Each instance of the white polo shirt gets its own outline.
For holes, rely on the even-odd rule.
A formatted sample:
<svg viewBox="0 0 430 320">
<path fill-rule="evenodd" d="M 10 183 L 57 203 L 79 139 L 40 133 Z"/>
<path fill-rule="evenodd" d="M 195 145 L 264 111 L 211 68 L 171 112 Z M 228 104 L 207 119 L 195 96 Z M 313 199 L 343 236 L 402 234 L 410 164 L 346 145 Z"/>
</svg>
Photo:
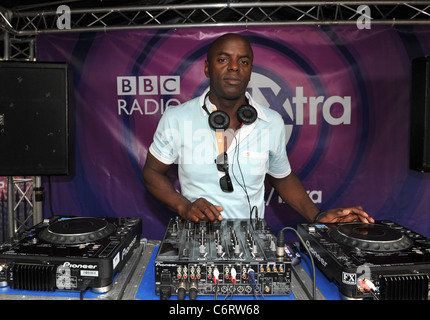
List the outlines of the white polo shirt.
<svg viewBox="0 0 430 320">
<path fill-rule="evenodd" d="M 224 207 L 222 215 L 226 219 L 250 219 L 250 208 L 256 206 L 260 218 L 264 218 L 264 182 L 266 173 L 276 178 L 281 178 L 291 174 L 291 169 L 286 151 L 286 134 L 282 117 L 274 110 L 257 104 L 247 92 L 249 103 L 257 110 L 258 116 L 257 120 L 249 125 L 244 125 L 238 130 L 227 151 L 229 163 L 229 172 L 234 190 L 230 193 L 222 192 L 218 180 L 225 174 L 217 170 L 215 159 L 219 153 L 214 130 L 210 128 L 208 121 L 208 114 L 202 107 L 205 101 L 207 90 L 201 96 L 178 106 L 169 107 L 164 113 L 159 123 L 149 150 L 154 157 L 165 164 L 178 164 L 178 174 L 182 195 L 192 202 L 201 197 L 206 199 L 213 204 Z M 206 106 L 210 113 L 217 108 L 207 101 Z M 250 199 L 248 204 L 246 193 Z M 254 211 L 251 218 L 255 218 Z"/>
</svg>

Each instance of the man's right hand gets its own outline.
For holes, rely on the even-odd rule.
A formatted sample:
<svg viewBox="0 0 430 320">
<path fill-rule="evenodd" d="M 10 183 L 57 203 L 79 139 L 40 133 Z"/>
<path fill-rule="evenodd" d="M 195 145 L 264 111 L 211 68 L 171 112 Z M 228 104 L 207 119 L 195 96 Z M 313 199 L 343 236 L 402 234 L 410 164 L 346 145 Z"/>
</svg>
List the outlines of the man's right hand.
<svg viewBox="0 0 430 320">
<path fill-rule="evenodd" d="M 204 198 L 200 198 L 193 202 L 191 202 L 179 193 L 174 187 L 172 183 L 167 177 L 167 173 L 171 166 L 161 162 L 148 151 L 146 162 L 143 171 L 143 180 L 148 191 L 156 198 L 166 205 L 171 210 L 177 213 L 184 219 L 196 222 L 203 221 L 214 222 L 222 219 L 221 211 L 223 211 L 223 207 L 214 205 L 205 199 Z"/>
<path fill-rule="evenodd" d="M 203 198 L 200 198 L 185 207 L 179 213 L 182 218 L 195 222 L 204 221 L 209 222 L 214 222 L 222 220 L 221 212 L 223 211 L 223 207 L 215 205 Z"/>
</svg>

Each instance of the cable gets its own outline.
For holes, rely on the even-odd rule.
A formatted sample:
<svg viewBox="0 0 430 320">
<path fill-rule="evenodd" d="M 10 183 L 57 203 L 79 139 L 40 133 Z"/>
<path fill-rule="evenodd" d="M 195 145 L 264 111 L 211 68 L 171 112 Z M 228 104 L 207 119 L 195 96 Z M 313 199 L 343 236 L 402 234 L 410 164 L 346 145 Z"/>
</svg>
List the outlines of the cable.
<svg viewBox="0 0 430 320">
<path fill-rule="evenodd" d="M 368 292 L 377 300 L 379 300 L 378 294 L 379 292 L 378 290 L 371 280 L 367 279 L 359 279 L 357 282 L 357 289 L 360 291 L 364 291 Z"/>
<path fill-rule="evenodd" d="M 83 296 L 85 291 L 86 291 L 88 287 L 91 282 L 91 279 L 87 279 L 82 282 L 81 287 L 79 291 L 80 291 L 80 300 L 83 300 Z"/>
<path fill-rule="evenodd" d="M 283 249 L 284 245 L 285 245 L 283 232 L 286 230 L 290 230 L 294 232 L 307 252 L 311 262 L 312 268 L 312 273 L 313 289 L 312 296 L 313 300 L 317 300 L 316 291 L 316 281 L 315 266 L 314 261 L 312 255 L 309 250 L 303 239 L 298 232 L 298 231 L 293 228 L 289 227 L 285 227 L 279 232 L 277 242 L 277 248 L 276 252 L 279 257 L 281 252 L 280 249 L 281 248 Z"/>
<path fill-rule="evenodd" d="M 217 300 L 218 292 L 219 275 L 219 271 L 217 267 L 215 267 L 213 271 L 213 279 L 215 286 L 214 291 L 215 289 L 215 292 L 214 299 Z"/>
<path fill-rule="evenodd" d="M 264 295 L 261 291 L 256 281 L 255 276 L 255 271 L 251 268 L 249 268 L 248 271 L 248 280 L 253 290 L 255 298 L 258 300 L 257 291 L 258 291 L 262 298 L 265 300 L 265 296 Z"/>
<path fill-rule="evenodd" d="M 215 267 L 213 271 L 213 280 L 216 286 L 217 284 L 218 286 L 219 280 L 219 271 L 217 267 Z"/>
<path fill-rule="evenodd" d="M 252 223 L 252 214 L 255 209 L 255 220 L 258 220 L 258 209 L 256 206 L 252 206 L 250 200 L 249 195 L 247 191 L 246 185 L 242 170 L 240 165 L 239 158 L 239 153 L 240 155 L 239 148 L 239 144 L 240 145 L 236 136 L 234 134 L 234 138 L 236 146 L 234 150 L 233 159 L 236 157 L 236 159 L 238 167 L 241 177 L 243 185 L 240 183 L 235 174 L 233 169 L 234 161 L 232 164 L 232 174 L 237 183 L 242 189 L 244 192 L 246 196 L 249 208 L 250 213 L 249 218 L 251 226 L 253 226 Z M 239 139 L 240 137 L 240 129 L 239 131 Z"/>
<path fill-rule="evenodd" d="M 232 288 L 232 290 L 229 290 L 229 291 L 224 299 L 225 300 L 227 300 L 230 295 L 230 301 L 233 297 L 234 293 L 236 290 L 236 281 L 237 273 L 235 268 L 233 267 L 232 266 L 230 273 L 230 279 L 233 285 Z"/>
<path fill-rule="evenodd" d="M 233 267 L 232 267 L 230 272 L 231 274 L 231 280 L 234 285 L 236 284 L 236 279 L 237 273 L 235 268 Z"/>
</svg>

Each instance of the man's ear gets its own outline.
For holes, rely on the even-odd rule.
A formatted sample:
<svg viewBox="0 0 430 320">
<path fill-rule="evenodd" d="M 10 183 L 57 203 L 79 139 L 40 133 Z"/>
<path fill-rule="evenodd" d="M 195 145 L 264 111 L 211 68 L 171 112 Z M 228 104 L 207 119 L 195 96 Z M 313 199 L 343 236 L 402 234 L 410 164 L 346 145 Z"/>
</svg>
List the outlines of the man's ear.
<svg viewBox="0 0 430 320">
<path fill-rule="evenodd" d="M 209 63 L 206 59 L 205 61 L 204 72 L 206 77 L 209 78 Z"/>
</svg>

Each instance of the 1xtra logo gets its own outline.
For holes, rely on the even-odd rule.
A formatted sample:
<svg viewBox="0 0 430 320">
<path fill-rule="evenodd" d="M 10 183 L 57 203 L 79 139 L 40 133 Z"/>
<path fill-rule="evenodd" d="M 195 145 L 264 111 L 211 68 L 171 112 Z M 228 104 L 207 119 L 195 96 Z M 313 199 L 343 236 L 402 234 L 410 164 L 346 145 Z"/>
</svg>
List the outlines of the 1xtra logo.
<svg viewBox="0 0 430 320">
<path fill-rule="evenodd" d="M 339 125 L 344 124 L 349 125 L 351 122 L 351 96 L 331 96 L 327 97 L 321 96 L 305 96 L 304 87 L 298 86 L 295 89 L 295 95 L 290 97 L 283 92 L 283 88 L 269 77 L 258 73 L 253 73 L 252 78 L 248 86 L 254 99 L 261 104 L 279 110 L 279 105 L 295 125 L 305 125 L 303 124 L 315 125 L 322 120 L 331 125 Z M 322 119 L 318 119 L 320 112 Z M 339 105 L 341 110 L 339 111 Z"/>
</svg>

